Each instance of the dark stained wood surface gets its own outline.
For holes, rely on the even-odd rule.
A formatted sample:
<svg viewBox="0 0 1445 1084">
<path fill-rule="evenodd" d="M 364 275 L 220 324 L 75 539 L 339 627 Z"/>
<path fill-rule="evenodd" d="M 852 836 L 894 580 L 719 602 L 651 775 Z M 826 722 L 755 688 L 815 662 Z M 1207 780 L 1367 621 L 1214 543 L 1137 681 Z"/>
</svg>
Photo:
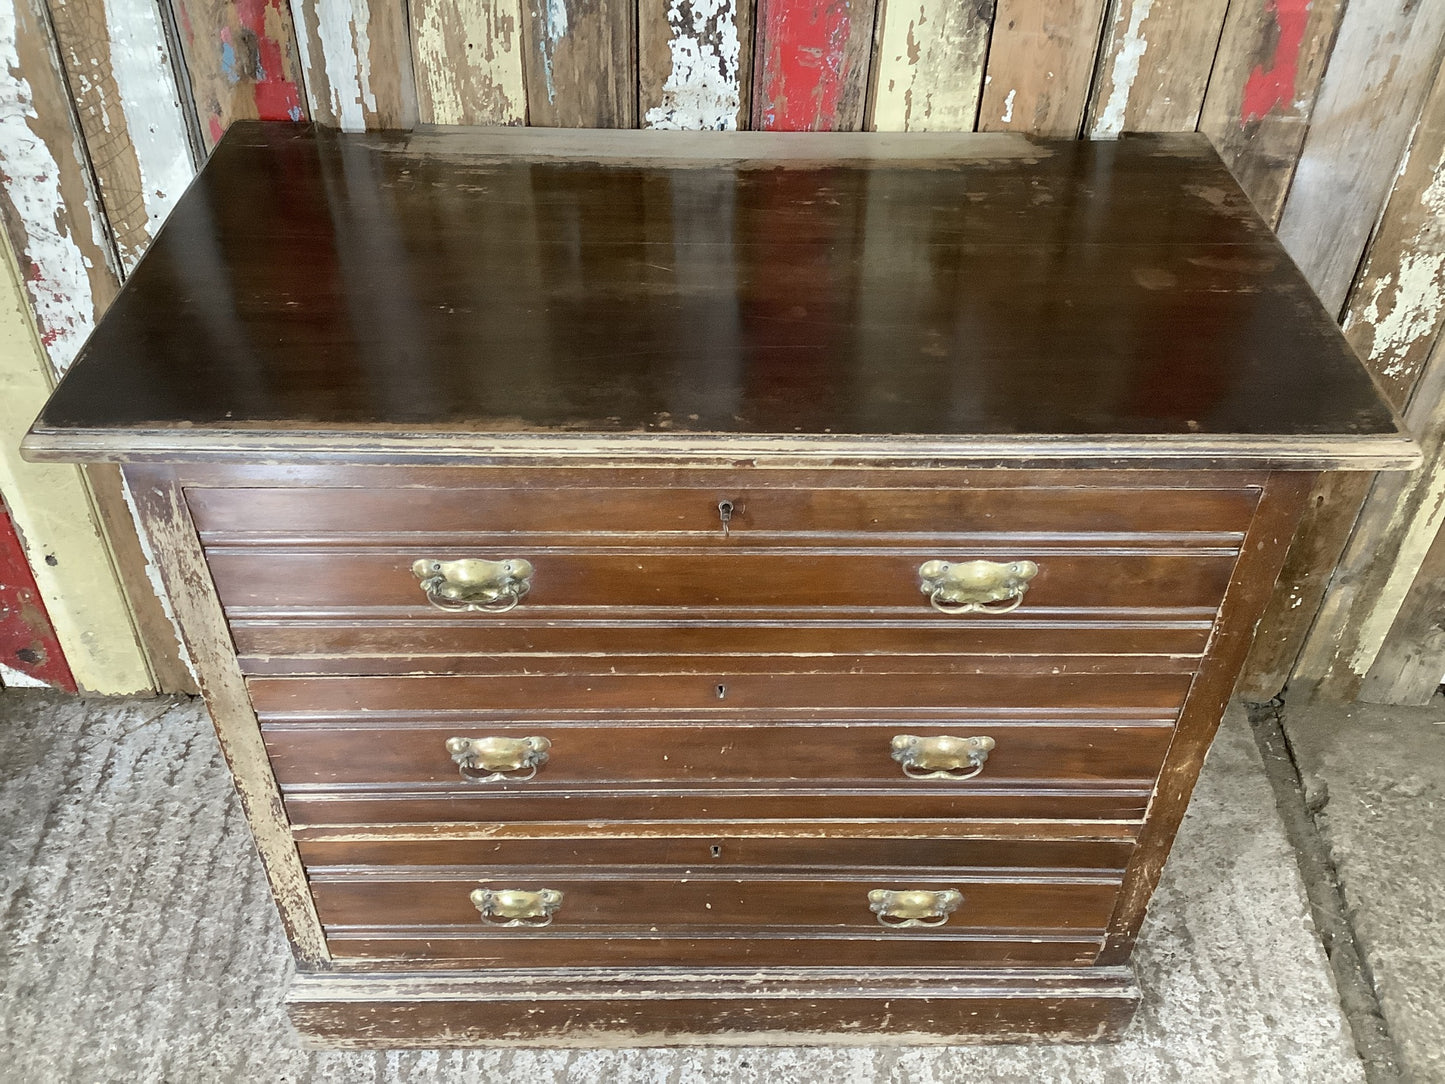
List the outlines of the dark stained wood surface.
<svg viewBox="0 0 1445 1084">
<path fill-rule="evenodd" d="M 977 780 L 1153 780 L 1173 734 L 1170 726 L 1044 726 L 1036 724 L 961 723 L 942 727 L 922 721 L 887 724 L 726 726 L 561 725 L 545 722 L 473 727 L 274 727 L 263 730 L 280 785 L 356 785 L 411 782 L 459 784 L 459 773 L 444 746 L 450 736 L 545 737 L 552 743 L 549 756 L 533 778 L 553 783 L 657 780 L 668 785 L 732 783 L 765 785 L 790 781 L 900 784 L 906 776 L 890 754 L 894 735 L 988 735 L 998 742 L 976 780 L 912 779 L 918 790 L 966 790 Z M 472 784 L 477 790 L 525 788 L 532 780 Z"/>
<path fill-rule="evenodd" d="M 751 139 L 820 139 L 814 160 L 766 161 L 683 162 L 645 157 L 594 163 L 473 151 L 498 135 L 343 135 L 302 126 L 249 124 L 235 126 L 190 189 L 46 409 L 31 452 L 115 455 L 143 430 L 168 448 L 212 454 L 238 440 L 337 430 L 535 437 L 560 434 L 777 435 L 804 442 L 884 434 L 1039 445 L 1027 435 L 1144 437 L 1196 448 L 1201 437 L 1340 438 L 1366 458 L 1397 437 L 1397 424 L 1335 326 L 1202 137 L 1138 137 L 1099 143 L 1038 143 L 1006 136 L 956 137 L 949 158 L 922 142 L 917 157 L 829 163 L 831 135 L 716 134 L 745 159 Z"/>
</svg>

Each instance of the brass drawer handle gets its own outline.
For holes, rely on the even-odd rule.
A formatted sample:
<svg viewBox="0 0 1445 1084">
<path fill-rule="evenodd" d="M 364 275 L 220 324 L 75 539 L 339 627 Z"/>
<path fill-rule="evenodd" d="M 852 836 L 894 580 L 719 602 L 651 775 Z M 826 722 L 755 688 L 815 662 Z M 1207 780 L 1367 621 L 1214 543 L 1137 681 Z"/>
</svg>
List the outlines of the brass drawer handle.
<svg viewBox="0 0 1445 1084">
<path fill-rule="evenodd" d="M 936 927 L 947 923 L 948 916 L 964 902 L 962 895 L 957 889 L 930 890 L 892 890 L 876 889 L 869 892 L 870 909 L 877 915 L 879 924 L 890 927 Z"/>
<path fill-rule="evenodd" d="M 489 782 L 505 780 L 527 780 L 536 775 L 539 766 L 547 762 L 551 741 L 539 735 L 522 738 L 489 737 L 471 738 L 457 736 L 446 739 L 445 748 L 456 763 L 463 778 L 475 782 Z M 525 771 L 527 774 L 512 774 Z"/>
<path fill-rule="evenodd" d="M 415 561 L 412 567 L 429 602 L 437 608 L 449 611 L 475 611 L 502 613 L 515 608 L 530 589 L 534 569 L 530 562 L 520 558 L 497 561 L 474 559 L 443 560 L 423 559 Z"/>
<path fill-rule="evenodd" d="M 952 736 L 923 737 L 909 734 L 900 734 L 893 737 L 891 744 L 891 758 L 900 763 L 904 774 L 915 779 L 947 779 L 959 781 L 973 778 L 981 773 L 990 753 L 995 747 L 996 741 L 990 736 L 974 736 L 963 738 Z"/>
<path fill-rule="evenodd" d="M 1004 563 L 978 560 L 956 564 L 940 560 L 930 560 L 919 567 L 922 594 L 927 594 L 933 608 L 947 614 L 979 613 L 1002 614 L 1018 608 L 1029 585 L 1039 571 L 1038 564 L 1025 560 Z"/>
<path fill-rule="evenodd" d="M 508 889 L 475 889 L 470 894 L 471 901 L 477 909 L 483 921 L 496 926 L 511 927 L 523 926 L 540 927 L 550 925 L 554 914 L 560 909 L 563 899 L 562 891 L 550 889 L 531 891 Z"/>
</svg>

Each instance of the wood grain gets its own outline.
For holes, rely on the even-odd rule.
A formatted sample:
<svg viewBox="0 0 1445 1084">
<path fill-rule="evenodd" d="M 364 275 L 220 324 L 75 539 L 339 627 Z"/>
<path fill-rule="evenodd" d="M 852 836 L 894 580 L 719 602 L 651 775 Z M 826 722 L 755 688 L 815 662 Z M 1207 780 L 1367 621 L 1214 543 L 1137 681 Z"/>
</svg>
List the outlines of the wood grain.
<svg viewBox="0 0 1445 1084">
<path fill-rule="evenodd" d="M 1119 0 L 1113 6 L 1102 37 L 1093 97 L 1085 127 L 1092 137 L 1112 137 L 1124 131 L 1193 131 L 1198 123 L 1230 0 Z"/>
<path fill-rule="evenodd" d="M 417 100 L 406 4 L 384 0 L 298 0 L 293 6 L 298 47 L 304 62 L 304 79 L 310 115 L 314 121 L 348 131 L 414 127 L 417 120 Z"/>
<path fill-rule="evenodd" d="M 1229 5 L 1199 120 L 1199 130 L 1206 134 L 1267 222 L 1277 224 L 1306 135 L 1344 5 L 1343 0 L 1266 0 Z"/>
<path fill-rule="evenodd" d="M 1310 474 L 1280 473 L 1270 480 L 1246 540 L 1206 659 L 1189 693 L 1150 804 L 1148 816 L 1131 861 L 1103 950 L 1096 963 L 1107 965 L 1120 964 L 1128 959 L 1205 757 L 1249 648 L 1259 614 L 1270 595 L 1270 589 L 1283 563 L 1295 527 L 1314 480 Z"/>
<path fill-rule="evenodd" d="M 275 779 L 268 761 L 258 725 L 235 661 L 225 626 L 181 492 L 165 469 L 131 468 L 126 476 L 153 551 L 164 556 L 159 570 L 184 635 L 206 701 L 296 959 L 302 964 L 323 965 L 329 956 Z"/>
<path fill-rule="evenodd" d="M 1077 138 L 1082 128 L 1105 9 L 1105 0 L 999 0 L 995 14 L 977 127 L 980 132 L 1015 131 L 1051 137 Z"/>
<path fill-rule="evenodd" d="M 172 0 L 181 30 L 182 49 L 191 92 L 207 148 L 215 145 L 232 122 L 243 119 L 300 120 L 308 115 L 302 97 L 302 61 L 290 7 L 281 0 Z"/>
<path fill-rule="evenodd" d="M 633 128 L 637 126 L 638 61 L 637 0 L 526 0 L 523 13 L 526 48 L 524 65 L 529 124 L 550 127 Z"/>
<path fill-rule="evenodd" d="M 787 970 L 715 971 L 705 977 L 682 970 L 662 976 L 565 970 L 543 978 L 530 971 L 497 969 L 465 977 L 402 975 L 373 978 L 332 975 L 301 976 L 287 1001 L 291 1019 L 303 1035 L 330 1045 L 397 1047 L 546 1045 L 670 1045 L 702 1043 L 805 1046 L 811 1043 L 861 1043 L 884 1037 L 891 1043 L 945 1043 L 989 1039 L 1047 1039 L 1096 1040 L 1118 1036 L 1129 1023 L 1140 995 L 1126 968 L 1044 972 L 1025 978 L 974 972 L 943 980 L 911 971 L 873 967 L 863 970 L 836 969 L 826 977 L 805 977 Z"/>
<path fill-rule="evenodd" d="M 418 103 L 418 119 L 425 124 L 474 125 L 519 125 L 527 122 L 527 103 L 523 72 L 522 3 L 518 0 L 410 0 L 410 35 Z"/>
<path fill-rule="evenodd" d="M 1393 705 L 1426 706 L 1437 696 L 1445 669 L 1445 630 L 1439 617 L 1445 610 L 1445 531 L 1437 530 L 1435 539 L 1420 565 L 1417 574 L 1373 663 L 1360 687 L 1359 698 L 1367 702 Z"/>
<path fill-rule="evenodd" d="M 1420 472 L 1376 475 L 1347 545 L 1331 579 L 1316 620 L 1302 648 L 1290 680 L 1302 692 L 1347 702 L 1356 696 L 1425 557 L 1445 519 L 1445 353 L 1438 341 L 1405 415 L 1421 443 L 1427 461 Z"/>
<path fill-rule="evenodd" d="M 1279 227 L 1279 237 L 1332 314 L 1342 309 L 1368 239 L 1384 207 L 1403 154 L 1437 70 L 1445 37 L 1445 4 L 1401 4 L 1393 0 L 1366 0 L 1346 6 Z"/>
<path fill-rule="evenodd" d="M 758 0 L 752 126 L 763 131 L 859 131 L 863 126 L 874 30 L 875 0 Z"/>
<path fill-rule="evenodd" d="M 638 8 L 639 98 L 640 125 L 647 128 L 681 130 L 727 130 L 747 127 L 751 116 L 754 0 L 640 0 Z"/>
<path fill-rule="evenodd" d="M 99 0 L 71 0 L 49 6 L 70 92 L 109 228 L 115 240 L 122 270 L 131 270 L 195 173 L 188 128 L 177 92 L 171 54 L 160 12 L 152 1 L 121 6 Z"/>
<path fill-rule="evenodd" d="M 871 71 L 867 129 L 877 131 L 971 131 L 975 127 L 984 80 L 994 10 L 991 2 L 956 3 L 949 0 L 879 0 L 876 41 Z"/>
</svg>

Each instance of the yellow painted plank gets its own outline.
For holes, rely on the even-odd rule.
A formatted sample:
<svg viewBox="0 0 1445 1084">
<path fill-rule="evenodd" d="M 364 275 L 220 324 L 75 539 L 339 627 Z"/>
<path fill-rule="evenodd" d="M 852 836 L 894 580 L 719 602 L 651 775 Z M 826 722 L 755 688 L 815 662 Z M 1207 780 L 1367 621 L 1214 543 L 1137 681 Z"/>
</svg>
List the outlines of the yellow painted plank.
<svg viewBox="0 0 1445 1084">
<path fill-rule="evenodd" d="M 36 335 L 9 240 L 0 236 L 0 400 L 0 485 L 68 663 L 80 689 L 104 695 L 153 691 L 153 683 L 81 470 L 67 464 L 32 464 L 21 461 L 18 448 L 22 436 L 50 393 L 49 365 Z"/>
<path fill-rule="evenodd" d="M 479 125 L 517 125 L 526 123 L 526 94 L 523 79 L 522 10 L 520 0 L 411 0 L 411 35 L 419 114 L 421 123 Z"/>
<path fill-rule="evenodd" d="M 874 54 L 872 107 L 866 128 L 877 131 L 970 131 L 974 128 L 983 84 L 990 34 L 988 9 L 972 3 L 959 4 L 949 0 L 882 0 L 878 17 L 878 36 Z"/>
</svg>

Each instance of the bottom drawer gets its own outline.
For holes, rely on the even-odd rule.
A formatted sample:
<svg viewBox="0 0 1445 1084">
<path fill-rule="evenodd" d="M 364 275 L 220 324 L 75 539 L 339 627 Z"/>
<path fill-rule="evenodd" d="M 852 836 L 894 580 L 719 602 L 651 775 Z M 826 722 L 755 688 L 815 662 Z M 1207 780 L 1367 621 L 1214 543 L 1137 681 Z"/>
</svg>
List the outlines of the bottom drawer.
<svg viewBox="0 0 1445 1084">
<path fill-rule="evenodd" d="M 413 955 L 438 958 L 484 958 L 513 965 L 680 961 L 684 943 L 690 960 L 798 962 L 817 955 L 817 962 L 941 963 L 1074 960 L 1096 943 L 1112 912 L 1120 880 L 1114 871 L 939 870 L 907 871 L 764 871 L 740 869 L 696 875 L 690 870 L 641 871 L 633 867 L 486 870 L 400 869 L 392 867 L 313 873 L 311 891 L 336 955 Z"/>
</svg>

